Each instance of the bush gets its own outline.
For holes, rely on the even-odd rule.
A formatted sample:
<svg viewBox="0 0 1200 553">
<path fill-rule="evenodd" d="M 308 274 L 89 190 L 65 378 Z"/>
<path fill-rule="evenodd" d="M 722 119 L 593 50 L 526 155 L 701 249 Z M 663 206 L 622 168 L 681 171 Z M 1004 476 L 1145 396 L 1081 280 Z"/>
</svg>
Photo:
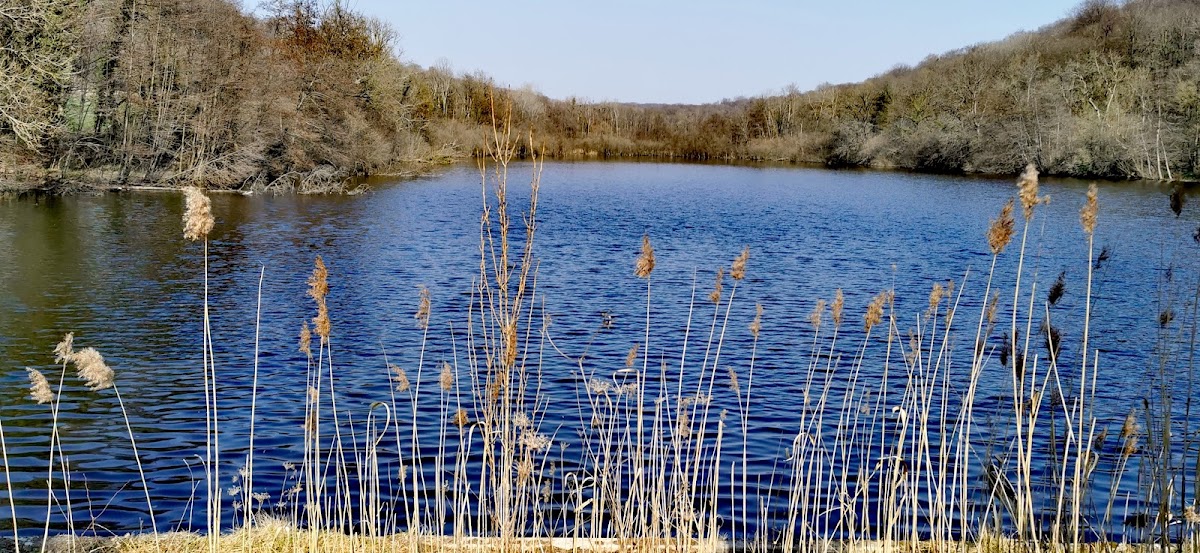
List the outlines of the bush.
<svg viewBox="0 0 1200 553">
<path fill-rule="evenodd" d="M 838 125 L 833 132 L 827 146 L 827 152 L 824 162 L 831 167 L 841 167 L 868 166 L 872 160 L 872 156 L 868 155 L 865 147 L 874 133 L 874 127 L 868 123 L 853 121 L 847 121 Z"/>
</svg>

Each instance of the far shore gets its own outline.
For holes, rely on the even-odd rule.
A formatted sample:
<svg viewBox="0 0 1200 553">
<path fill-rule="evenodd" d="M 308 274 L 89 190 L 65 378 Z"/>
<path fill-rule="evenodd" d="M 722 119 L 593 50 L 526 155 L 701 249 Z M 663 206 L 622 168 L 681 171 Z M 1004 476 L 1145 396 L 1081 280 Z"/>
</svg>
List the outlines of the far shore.
<svg viewBox="0 0 1200 553">
<path fill-rule="evenodd" d="M 113 177 L 114 171 L 94 171 L 49 175 L 44 171 L 26 167 L 0 172 L 0 194 L 15 194 L 36 193 L 66 195 L 81 193 L 110 192 L 176 192 L 195 184 L 181 184 L 173 179 L 120 181 Z M 704 165 L 824 169 L 834 171 L 878 171 L 917 174 L 957 176 L 987 179 L 1011 179 L 1014 175 L 985 172 L 954 172 L 922 171 L 877 164 L 866 167 L 835 167 L 816 162 L 799 162 L 763 159 L 715 159 L 699 160 L 669 156 L 652 156 L 602 155 L 592 152 L 548 158 L 556 162 L 675 163 Z M 423 160 L 409 163 L 394 170 L 362 175 L 340 176 L 336 182 L 326 180 L 323 184 L 306 189 L 302 186 L 265 186 L 249 183 L 241 187 L 223 188 L 206 188 L 208 192 L 248 195 L 260 193 L 341 194 L 356 194 L 370 188 L 370 182 L 418 178 L 432 175 L 445 168 L 472 162 L 478 159 L 467 155 L 436 161 Z M 1042 177 L 1095 181 L 1128 182 L 1132 180 L 1100 176 L 1057 175 L 1043 172 Z M 1191 186 L 1200 181 L 1190 180 L 1176 180 L 1174 186 Z"/>
</svg>

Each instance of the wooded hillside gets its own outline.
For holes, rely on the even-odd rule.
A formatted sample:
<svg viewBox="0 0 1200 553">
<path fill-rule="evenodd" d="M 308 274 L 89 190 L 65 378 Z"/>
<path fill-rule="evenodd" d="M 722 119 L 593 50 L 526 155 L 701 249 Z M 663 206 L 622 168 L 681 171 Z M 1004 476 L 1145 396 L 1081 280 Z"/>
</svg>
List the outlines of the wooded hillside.
<svg viewBox="0 0 1200 553">
<path fill-rule="evenodd" d="M 0 92 L 0 180 L 150 182 L 232 188 L 296 187 L 310 191 L 334 187 L 349 176 L 400 171 L 415 165 L 478 154 L 494 108 L 520 130 L 531 130 L 540 150 L 556 157 L 649 157 L 704 160 L 766 160 L 950 172 L 1016 173 L 1031 160 L 1048 174 L 1114 178 L 1193 179 L 1200 175 L 1200 4 L 1187 0 L 1086 1 L 1070 17 L 1037 31 L 930 57 L 916 67 L 900 67 L 868 81 L 704 105 L 645 105 L 548 98 L 530 89 L 498 89 L 486 74 L 456 74 L 447 67 L 422 68 L 402 61 L 395 52 L 392 27 L 333 2 L 278 0 L 251 16 L 229 0 L 10 0 L 0 5 Z"/>
</svg>

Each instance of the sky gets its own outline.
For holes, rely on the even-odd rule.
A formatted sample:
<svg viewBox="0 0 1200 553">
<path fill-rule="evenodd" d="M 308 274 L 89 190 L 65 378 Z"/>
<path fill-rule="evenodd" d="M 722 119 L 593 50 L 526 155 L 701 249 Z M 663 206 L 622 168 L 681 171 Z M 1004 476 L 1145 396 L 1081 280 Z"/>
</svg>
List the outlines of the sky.
<svg viewBox="0 0 1200 553">
<path fill-rule="evenodd" d="M 428 67 L 443 62 L 460 74 L 482 71 L 506 87 L 529 86 L 551 98 L 648 103 L 703 103 L 778 92 L 790 84 L 807 91 L 820 84 L 860 81 L 902 64 L 915 65 L 929 55 L 1004 38 L 1016 32 L 1035 30 L 1070 14 L 1082 0 L 829 0 L 757 1 L 609 0 L 588 2 L 543 0 L 400 2 L 389 0 L 348 0 L 351 9 L 388 21 L 393 26 L 402 60 Z"/>
</svg>

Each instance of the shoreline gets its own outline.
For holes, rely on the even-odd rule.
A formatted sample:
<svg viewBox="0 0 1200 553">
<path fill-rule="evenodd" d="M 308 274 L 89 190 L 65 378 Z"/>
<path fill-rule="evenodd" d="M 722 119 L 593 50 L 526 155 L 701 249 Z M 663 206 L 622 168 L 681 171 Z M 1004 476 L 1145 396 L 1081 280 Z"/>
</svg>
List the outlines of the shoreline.
<svg viewBox="0 0 1200 553">
<path fill-rule="evenodd" d="M 176 192 L 195 185 L 191 184 L 174 184 L 172 178 L 153 180 L 140 179 L 123 182 L 103 176 L 113 174 L 111 170 L 101 169 L 52 174 L 24 167 L 0 172 L 0 194 L 45 194 L 68 195 L 90 192 Z M 383 178 L 406 179 L 420 178 L 434 174 L 442 168 L 449 167 L 468 159 L 460 158 L 420 160 L 398 164 L 395 169 L 366 175 L 340 175 L 338 170 L 324 167 L 292 175 L 292 184 L 244 184 L 239 187 L 204 188 L 208 192 L 250 195 L 265 193 L 290 194 L 342 194 L 351 195 L 362 192 L 365 180 Z M 319 183 L 307 189 L 303 183 L 309 179 L 318 179 Z"/>
<path fill-rule="evenodd" d="M 679 156 L 611 155 L 568 155 L 539 157 L 553 162 L 570 163 L 654 163 L 735 167 L 815 169 L 842 172 L 877 172 L 987 179 L 1012 179 L 1013 175 L 978 172 L 946 172 L 928 171 L 881 165 L 857 166 L 832 166 L 820 163 L 757 159 L 693 159 Z M 207 192 L 237 194 L 249 196 L 263 193 L 282 194 L 326 194 L 355 195 L 370 189 L 370 182 L 384 180 L 406 180 L 426 177 L 436 174 L 439 170 L 475 161 L 478 156 L 460 156 L 448 159 L 423 160 L 407 164 L 400 170 L 342 177 L 339 183 L 314 190 L 306 190 L 299 186 L 279 186 L 227 188 L 204 188 Z M 194 185 L 161 184 L 172 179 L 153 181 L 141 180 L 123 183 L 102 179 L 95 176 L 40 178 L 22 178 L 0 173 L 0 195 L 49 194 L 67 195 L 89 192 L 176 192 Z M 1042 177 L 1067 180 L 1152 183 L 1167 186 L 1194 187 L 1200 180 L 1188 179 L 1163 180 L 1149 179 L 1116 179 L 1111 177 L 1066 175 L 1043 173 Z M 517 161 L 528 161 L 530 157 L 519 157 Z"/>
</svg>

